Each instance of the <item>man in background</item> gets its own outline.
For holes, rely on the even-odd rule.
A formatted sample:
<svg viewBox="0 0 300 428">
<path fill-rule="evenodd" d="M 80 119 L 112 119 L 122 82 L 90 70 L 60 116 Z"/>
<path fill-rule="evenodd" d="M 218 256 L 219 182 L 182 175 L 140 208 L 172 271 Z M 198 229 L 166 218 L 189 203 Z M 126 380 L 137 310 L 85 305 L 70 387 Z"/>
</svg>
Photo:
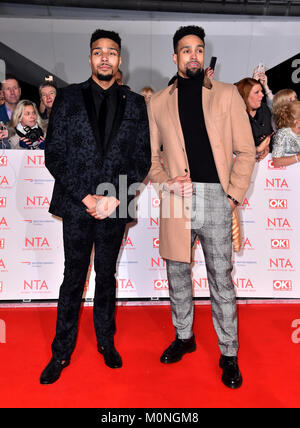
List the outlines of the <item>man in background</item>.
<svg viewBox="0 0 300 428">
<path fill-rule="evenodd" d="M 16 106 L 20 99 L 21 93 L 21 89 L 17 80 L 13 75 L 7 75 L 5 80 L 1 81 L 1 90 L 3 95 L 4 103 L 0 107 L 0 122 L 4 122 L 6 125 L 10 120 L 13 112 Z"/>
</svg>

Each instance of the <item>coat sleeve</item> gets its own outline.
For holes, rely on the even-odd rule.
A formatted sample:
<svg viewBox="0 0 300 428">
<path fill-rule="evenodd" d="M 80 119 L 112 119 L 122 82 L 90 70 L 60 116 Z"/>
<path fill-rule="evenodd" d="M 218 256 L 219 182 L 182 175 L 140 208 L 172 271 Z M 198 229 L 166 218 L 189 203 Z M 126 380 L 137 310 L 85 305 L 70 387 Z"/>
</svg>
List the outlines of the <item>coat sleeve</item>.
<svg viewBox="0 0 300 428">
<path fill-rule="evenodd" d="M 67 128 L 68 119 L 66 109 L 66 100 L 63 93 L 59 92 L 56 97 L 54 102 L 49 121 L 45 143 L 45 165 L 51 174 L 60 185 L 66 194 L 72 198 L 77 202 L 81 202 L 84 197 L 89 193 L 88 189 L 84 189 L 83 182 L 71 169 L 67 158 L 68 156 L 68 147 L 72 142 Z"/>
<path fill-rule="evenodd" d="M 146 177 L 149 171 L 151 164 L 151 153 L 150 142 L 149 125 L 147 113 L 146 106 L 143 99 L 141 106 L 140 120 L 138 124 L 136 144 L 130 158 L 130 162 L 128 176 L 128 185 L 136 183 L 141 183 Z"/>
<path fill-rule="evenodd" d="M 245 104 L 243 100 L 238 92 L 237 88 L 233 85 L 231 104 L 231 120 L 232 136 L 233 150 L 235 157 L 230 175 L 227 193 L 240 202 L 241 202 L 250 184 L 251 177 L 255 163 L 255 159 L 256 151 L 251 127 Z"/>
</svg>

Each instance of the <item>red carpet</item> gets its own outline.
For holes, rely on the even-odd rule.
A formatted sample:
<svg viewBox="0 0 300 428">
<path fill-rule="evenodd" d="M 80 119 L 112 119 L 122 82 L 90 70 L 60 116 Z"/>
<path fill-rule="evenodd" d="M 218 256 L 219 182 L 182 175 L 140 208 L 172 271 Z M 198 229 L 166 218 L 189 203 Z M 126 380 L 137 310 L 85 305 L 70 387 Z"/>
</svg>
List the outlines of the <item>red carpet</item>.
<svg viewBox="0 0 300 428">
<path fill-rule="evenodd" d="M 97 352 L 92 319 L 92 308 L 86 307 L 82 310 L 77 344 L 69 367 L 64 370 L 60 379 L 54 385 L 39 385 L 40 373 L 51 357 L 50 348 L 55 326 L 56 308 L 0 308 L 0 318 L 6 324 L 6 343 L 0 343 L 0 406 L 23 408 L 51 407 L 144 408 L 263 407 L 300 407 L 300 345 L 292 341 L 292 333 L 300 338 L 291 322 L 300 318 L 300 304 L 239 304 L 238 308 L 240 343 L 239 361 L 244 380 L 243 386 L 238 390 L 231 391 L 220 382 L 221 371 L 218 367 L 219 353 L 209 305 L 195 307 L 195 334 L 197 342 L 197 351 L 184 357 L 181 362 L 171 365 L 164 365 L 159 362 L 160 355 L 174 337 L 169 306 L 117 307 L 117 324 L 116 345 L 123 359 L 123 368 L 115 370 L 105 367 L 102 356 Z"/>
</svg>

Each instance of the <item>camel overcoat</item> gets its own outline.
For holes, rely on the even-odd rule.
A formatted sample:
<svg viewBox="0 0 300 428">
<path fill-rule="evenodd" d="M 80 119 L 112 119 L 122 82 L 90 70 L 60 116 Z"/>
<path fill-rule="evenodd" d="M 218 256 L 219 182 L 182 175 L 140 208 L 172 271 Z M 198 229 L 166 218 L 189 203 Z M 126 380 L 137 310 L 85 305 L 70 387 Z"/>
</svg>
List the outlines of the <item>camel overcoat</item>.
<svg viewBox="0 0 300 428">
<path fill-rule="evenodd" d="M 152 165 L 150 171 L 150 178 L 160 197 L 160 253 L 161 257 L 172 260 L 191 263 L 191 199 L 183 198 L 162 190 L 163 183 L 178 176 L 183 176 L 190 171 L 178 109 L 178 89 L 176 80 L 174 84 L 160 91 L 153 95 L 148 105 L 148 111 L 150 130 L 152 157 Z M 203 83 L 202 99 L 204 118 L 219 179 L 225 193 L 230 195 L 237 201 L 241 202 L 249 186 L 254 165 L 256 152 L 250 124 L 245 104 L 234 85 L 209 80 L 206 76 Z"/>
</svg>

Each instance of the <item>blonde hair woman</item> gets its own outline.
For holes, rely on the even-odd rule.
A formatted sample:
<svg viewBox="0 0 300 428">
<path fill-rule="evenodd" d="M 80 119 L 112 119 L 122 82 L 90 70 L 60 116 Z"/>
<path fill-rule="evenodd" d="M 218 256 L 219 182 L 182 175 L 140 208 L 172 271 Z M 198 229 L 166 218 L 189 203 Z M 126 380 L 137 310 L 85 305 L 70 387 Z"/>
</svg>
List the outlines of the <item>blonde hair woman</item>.
<svg viewBox="0 0 300 428">
<path fill-rule="evenodd" d="M 9 136 L 9 142 L 12 149 L 44 149 L 45 133 L 45 126 L 38 113 L 37 107 L 32 101 L 26 100 L 22 100 L 17 105 L 13 113 L 9 126 L 8 134 Z"/>
<path fill-rule="evenodd" d="M 297 100 L 297 95 L 295 91 L 291 89 L 282 89 L 275 94 L 273 98 L 272 110 L 273 120 L 276 127 L 278 128 L 276 121 L 282 107 L 287 104 L 289 103 Z"/>
<path fill-rule="evenodd" d="M 277 121 L 278 130 L 274 137 L 272 154 L 274 166 L 276 167 L 287 166 L 291 165 L 300 161 L 300 101 L 294 101 L 284 105 L 279 111 Z"/>
</svg>

